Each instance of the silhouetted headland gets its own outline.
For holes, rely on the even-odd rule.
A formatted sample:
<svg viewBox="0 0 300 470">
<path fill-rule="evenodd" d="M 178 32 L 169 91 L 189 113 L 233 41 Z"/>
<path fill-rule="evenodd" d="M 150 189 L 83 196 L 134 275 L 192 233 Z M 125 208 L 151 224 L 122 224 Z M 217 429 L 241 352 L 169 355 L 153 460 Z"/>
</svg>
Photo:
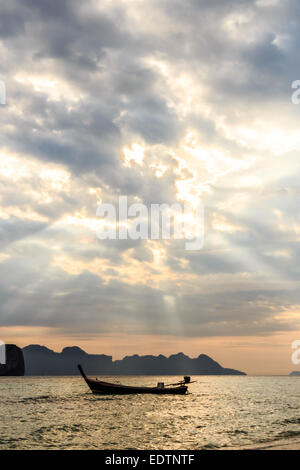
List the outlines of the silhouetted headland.
<svg viewBox="0 0 300 470">
<path fill-rule="evenodd" d="M 300 376 L 300 371 L 293 371 L 288 375 L 293 376 Z"/>
<path fill-rule="evenodd" d="M 5 364 L 0 364 L 0 376 L 23 376 L 25 371 L 24 363 L 24 359 L 22 349 L 15 345 L 11 344 L 6 344 L 5 347 L 6 353 Z"/>
<path fill-rule="evenodd" d="M 127 356 L 120 360 L 113 361 L 111 356 L 100 354 L 89 354 L 77 346 L 64 348 L 60 354 L 44 346 L 36 345 L 30 345 L 23 348 L 26 368 L 26 375 L 78 375 L 77 364 L 80 363 L 88 375 L 182 375 L 186 374 L 197 375 L 246 375 L 245 373 L 237 370 L 225 368 L 205 354 L 201 354 L 196 358 L 190 358 L 182 353 L 175 354 L 168 357 L 162 355 L 156 356 L 149 355 L 141 356 L 137 355 Z"/>
</svg>

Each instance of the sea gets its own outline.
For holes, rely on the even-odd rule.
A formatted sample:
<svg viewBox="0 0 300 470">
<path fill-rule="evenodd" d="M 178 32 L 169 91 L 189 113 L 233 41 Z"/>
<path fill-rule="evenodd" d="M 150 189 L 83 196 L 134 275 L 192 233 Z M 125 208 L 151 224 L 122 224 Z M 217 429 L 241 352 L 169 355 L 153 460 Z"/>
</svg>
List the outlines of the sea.
<svg viewBox="0 0 300 470">
<path fill-rule="evenodd" d="M 186 450 L 240 448 L 300 436 L 300 377 L 203 376 L 192 377 L 196 382 L 189 385 L 189 394 L 183 396 L 161 395 L 95 396 L 91 393 L 81 377 L 28 377 L 0 377 L 0 449 L 130 449 L 169 450 L 182 449 Z M 154 385 L 158 382 L 173 383 L 182 377 L 125 376 L 107 378 L 107 380 L 131 385 Z"/>
</svg>

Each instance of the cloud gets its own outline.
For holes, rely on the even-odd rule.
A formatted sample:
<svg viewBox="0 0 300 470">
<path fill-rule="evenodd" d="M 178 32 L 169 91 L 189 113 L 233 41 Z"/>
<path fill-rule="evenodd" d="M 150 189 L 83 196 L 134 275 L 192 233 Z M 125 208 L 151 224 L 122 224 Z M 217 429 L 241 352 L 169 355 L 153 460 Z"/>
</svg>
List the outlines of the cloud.
<svg viewBox="0 0 300 470">
<path fill-rule="evenodd" d="M 260 335 L 297 328 L 297 317 L 291 314 L 299 306 L 298 292 L 299 270 L 297 265 L 299 236 L 298 186 L 299 110 L 291 104 L 291 82 L 298 78 L 299 62 L 298 52 L 300 8 L 297 1 L 271 2 L 240 0 L 186 1 L 168 0 L 143 3 L 136 1 L 100 2 L 14 0 L 2 6 L 0 24 L 0 77 L 7 85 L 7 106 L 0 108 L 1 141 L 0 154 L 0 219 L 1 325 L 49 326 L 66 335 L 81 331 L 87 334 L 114 332 L 118 329 L 139 334 L 202 336 L 223 335 Z M 205 208 L 205 248 L 198 252 L 186 252 L 182 241 L 117 240 L 100 242 L 96 236 L 97 225 L 96 208 L 100 202 L 117 203 L 119 195 L 128 195 L 129 202 L 164 203 L 203 201 Z M 134 149 L 141 149 L 143 159 L 134 158 Z M 126 148 L 133 157 L 126 160 Z"/>
</svg>

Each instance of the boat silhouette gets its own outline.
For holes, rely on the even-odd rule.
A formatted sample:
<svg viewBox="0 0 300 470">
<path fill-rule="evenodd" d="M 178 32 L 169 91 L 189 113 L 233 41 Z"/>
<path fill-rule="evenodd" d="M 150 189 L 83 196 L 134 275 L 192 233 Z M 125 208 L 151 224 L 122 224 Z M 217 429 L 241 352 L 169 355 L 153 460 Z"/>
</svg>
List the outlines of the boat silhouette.
<svg viewBox="0 0 300 470">
<path fill-rule="evenodd" d="M 93 394 L 102 394 L 104 395 L 121 394 L 185 394 L 188 390 L 187 384 L 191 382 L 189 376 L 185 376 L 183 380 L 177 383 L 173 384 L 169 384 L 159 383 L 154 387 L 132 386 L 106 382 L 95 379 L 88 378 L 84 372 L 81 365 L 78 363 L 78 368 L 80 373 L 90 389 Z"/>
</svg>

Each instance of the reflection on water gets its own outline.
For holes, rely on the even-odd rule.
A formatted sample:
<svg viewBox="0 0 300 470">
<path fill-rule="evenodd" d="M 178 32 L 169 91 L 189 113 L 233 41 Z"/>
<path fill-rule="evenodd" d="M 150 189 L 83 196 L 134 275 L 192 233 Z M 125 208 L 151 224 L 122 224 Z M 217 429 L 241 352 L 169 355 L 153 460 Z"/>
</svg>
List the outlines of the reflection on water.
<svg viewBox="0 0 300 470">
<path fill-rule="evenodd" d="M 80 449 L 195 449 L 240 446 L 300 435 L 300 377 L 220 377 L 199 376 L 196 383 L 189 386 L 191 394 L 183 396 L 132 395 L 126 396 L 93 396 L 81 378 L 77 377 L 0 377 L 0 449 L 35 449 L 39 448 Z M 152 385 L 159 381 L 174 382 L 174 377 L 117 377 L 113 379 L 129 384 Z"/>
</svg>

